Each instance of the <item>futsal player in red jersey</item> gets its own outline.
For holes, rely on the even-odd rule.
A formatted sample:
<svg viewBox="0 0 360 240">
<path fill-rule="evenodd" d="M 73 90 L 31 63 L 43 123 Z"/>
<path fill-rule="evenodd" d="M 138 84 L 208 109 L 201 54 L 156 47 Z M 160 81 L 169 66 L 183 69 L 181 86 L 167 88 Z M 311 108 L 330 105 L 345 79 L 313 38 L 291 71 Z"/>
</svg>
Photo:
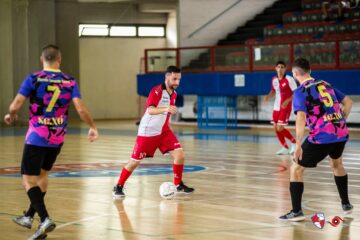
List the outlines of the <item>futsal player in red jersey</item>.
<svg viewBox="0 0 360 240">
<path fill-rule="evenodd" d="M 178 192 L 189 194 L 195 190 L 185 185 L 182 180 L 182 175 L 184 167 L 184 153 L 180 144 L 177 138 L 169 126 L 170 115 L 176 113 L 177 111 L 175 104 L 177 94 L 175 90 L 179 85 L 181 77 L 181 70 L 174 66 L 169 66 L 165 72 L 165 83 L 155 86 L 150 92 L 146 105 L 146 109 L 139 126 L 136 141 L 130 161 L 124 166 L 118 180 L 117 184 L 113 190 L 113 197 L 117 199 L 126 197 L 123 190 L 126 181 L 140 163 L 143 158 L 152 158 L 157 148 L 162 154 L 170 154 L 174 160 L 173 164 L 174 182 Z"/>
<path fill-rule="evenodd" d="M 282 61 L 277 61 L 275 68 L 277 75 L 273 77 L 272 82 L 272 86 L 269 94 L 264 97 L 264 102 L 266 102 L 271 98 L 275 96 L 274 106 L 273 110 L 272 119 L 271 123 L 273 123 L 275 132 L 279 141 L 282 146 L 282 148 L 275 153 L 278 155 L 283 155 L 290 154 L 294 153 L 295 147 L 295 139 L 291 133 L 285 127 L 288 123 L 289 119 L 292 109 L 292 98 L 293 92 L 297 87 L 296 81 L 290 76 L 286 74 L 286 64 Z M 286 142 L 287 137 L 291 142 L 290 148 Z"/>
</svg>

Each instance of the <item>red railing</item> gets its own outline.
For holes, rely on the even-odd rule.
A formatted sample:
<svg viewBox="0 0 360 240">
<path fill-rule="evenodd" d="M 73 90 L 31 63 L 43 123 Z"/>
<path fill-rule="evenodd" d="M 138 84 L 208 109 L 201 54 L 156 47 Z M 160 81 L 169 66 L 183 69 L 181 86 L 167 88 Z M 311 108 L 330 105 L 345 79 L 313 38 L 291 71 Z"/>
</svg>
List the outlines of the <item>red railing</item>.
<svg viewBox="0 0 360 240">
<path fill-rule="evenodd" d="M 275 61 L 282 60 L 286 62 L 291 66 L 294 59 L 301 56 L 307 58 L 311 62 L 314 69 L 334 70 L 335 69 L 360 69 L 360 36 L 359 38 L 348 40 L 308 41 L 303 41 L 291 43 L 281 43 L 277 44 L 271 43 L 239 45 L 210 46 L 172 48 L 150 49 L 145 49 L 145 73 L 163 72 L 168 65 L 175 65 L 182 68 L 184 72 L 226 72 L 241 71 L 248 72 L 273 70 Z"/>
</svg>

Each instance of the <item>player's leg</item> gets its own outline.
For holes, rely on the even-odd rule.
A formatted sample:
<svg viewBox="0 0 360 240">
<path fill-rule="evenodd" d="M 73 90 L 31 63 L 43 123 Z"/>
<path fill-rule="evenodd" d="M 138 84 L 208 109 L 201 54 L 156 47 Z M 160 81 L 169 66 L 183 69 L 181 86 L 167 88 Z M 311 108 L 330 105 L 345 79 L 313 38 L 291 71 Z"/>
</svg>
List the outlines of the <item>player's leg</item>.
<svg viewBox="0 0 360 240">
<path fill-rule="evenodd" d="M 125 197 L 124 190 L 123 192 L 124 186 L 127 180 L 133 172 L 140 164 L 140 159 L 138 160 L 132 158 L 129 161 L 123 168 L 121 172 L 116 186 L 114 186 L 113 191 L 113 198 L 116 199 L 121 199 Z"/>
<path fill-rule="evenodd" d="M 284 126 L 277 123 L 274 123 L 274 129 L 277 137 L 279 141 L 282 146 L 282 148 L 277 151 L 276 154 L 279 155 L 285 155 L 289 153 L 289 148 L 286 142 L 285 138 L 283 134 Z"/>
<path fill-rule="evenodd" d="M 61 147 L 56 148 L 44 147 L 39 147 L 39 157 L 41 154 L 42 158 L 40 170 L 40 173 L 37 179 L 36 186 L 30 189 L 29 192 L 32 191 L 30 198 L 34 200 L 31 201 L 31 207 L 35 209 L 39 216 L 41 221 L 37 231 L 33 234 L 32 239 L 44 239 L 49 232 L 53 231 L 56 227 L 56 225 L 54 221 L 50 219 L 50 217 L 46 209 L 46 206 L 44 198 L 48 188 L 48 173 L 52 168 L 57 158 L 57 157 L 61 150 Z"/>
<path fill-rule="evenodd" d="M 303 174 L 306 167 L 312 168 L 316 167 L 319 162 L 325 158 L 328 154 L 327 146 L 319 144 L 312 144 L 306 139 L 302 145 L 302 155 L 301 159 L 296 163 L 294 162 L 290 169 L 290 192 L 292 203 L 292 210 L 288 213 L 280 217 L 281 220 L 292 221 L 302 221 L 306 219 L 302 211 L 301 205 L 303 190 L 304 192 Z"/>
<path fill-rule="evenodd" d="M 342 207 L 345 214 L 351 213 L 353 209 L 353 207 L 349 200 L 348 193 L 348 176 L 346 171 L 343 165 L 342 157 L 342 153 L 345 146 L 345 143 L 336 143 L 331 146 L 332 150 L 330 154 L 330 160 L 329 162 L 331 167 L 333 171 L 335 181 L 341 200 Z"/>
<path fill-rule="evenodd" d="M 279 130 L 283 136 L 291 141 L 291 145 L 289 148 L 289 153 L 292 154 L 294 153 L 295 149 L 295 145 L 296 141 L 290 131 L 285 128 L 288 124 L 291 112 L 291 107 L 287 107 L 289 108 L 283 109 L 281 110 L 279 115 L 278 124 L 278 125 L 282 125 L 282 131 L 280 128 Z"/>
<path fill-rule="evenodd" d="M 303 176 L 304 170 L 305 168 L 294 162 L 290 168 L 290 191 L 292 206 L 292 210 L 288 213 L 284 215 L 279 217 L 280 220 L 292 221 L 294 222 L 301 221 L 305 220 L 305 217 L 302 211 L 301 205 L 302 197 L 304 189 Z"/>
<path fill-rule="evenodd" d="M 194 188 L 189 187 L 184 184 L 182 180 L 182 176 L 184 168 L 184 153 L 182 149 L 181 145 L 178 140 L 174 133 L 171 131 L 167 131 L 163 133 L 162 133 L 160 142 L 159 149 L 163 154 L 169 153 L 173 158 L 173 165 L 174 181 L 174 185 L 177 187 L 177 191 L 180 192 L 189 194 L 193 192 Z"/>
<path fill-rule="evenodd" d="M 126 182 L 133 172 L 140 164 L 141 160 L 146 157 L 153 157 L 154 154 L 157 148 L 160 137 L 159 136 L 149 137 L 137 136 L 135 145 L 133 149 L 130 161 L 124 166 L 119 176 L 118 183 L 114 186 L 112 194 L 114 199 L 121 199 L 125 197 L 123 189 Z"/>
</svg>

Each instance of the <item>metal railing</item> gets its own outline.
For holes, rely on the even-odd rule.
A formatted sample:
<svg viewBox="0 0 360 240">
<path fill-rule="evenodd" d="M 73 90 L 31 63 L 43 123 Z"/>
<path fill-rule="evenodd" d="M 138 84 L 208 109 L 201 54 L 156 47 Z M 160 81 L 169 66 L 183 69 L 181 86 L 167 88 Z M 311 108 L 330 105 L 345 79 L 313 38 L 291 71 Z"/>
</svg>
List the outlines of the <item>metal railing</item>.
<svg viewBox="0 0 360 240">
<path fill-rule="evenodd" d="M 296 57 L 305 57 L 310 61 L 313 69 L 325 70 L 348 69 L 360 69 L 360 37 L 359 39 L 345 40 L 311 41 L 282 44 L 259 44 L 237 45 L 215 46 L 188 47 L 178 48 L 145 49 L 145 73 L 151 73 L 162 72 L 170 65 L 174 65 L 182 68 L 183 72 L 230 72 L 239 71 L 243 72 L 266 71 L 272 71 L 277 60 L 283 60 L 290 66 Z"/>
</svg>

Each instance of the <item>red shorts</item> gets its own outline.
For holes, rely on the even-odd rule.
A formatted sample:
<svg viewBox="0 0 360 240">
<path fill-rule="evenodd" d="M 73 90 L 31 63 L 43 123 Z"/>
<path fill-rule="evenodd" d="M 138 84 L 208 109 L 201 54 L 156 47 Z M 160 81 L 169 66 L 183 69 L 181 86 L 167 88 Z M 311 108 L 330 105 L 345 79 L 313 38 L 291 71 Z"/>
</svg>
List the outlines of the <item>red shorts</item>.
<svg viewBox="0 0 360 240">
<path fill-rule="evenodd" d="M 172 131 L 167 131 L 160 134 L 162 135 L 148 137 L 142 136 L 137 136 L 135 145 L 132 154 L 131 158 L 134 160 L 139 161 L 145 158 L 153 157 L 155 152 L 158 147 L 162 154 L 165 154 L 173 150 L 182 148 L 177 138 Z"/>
<path fill-rule="evenodd" d="M 282 109 L 279 111 L 273 111 L 272 119 L 271 123 L 275 123 L 279 125 L 287 125 L 289 120 L 290 115 L 292 110 L 291 108 L 285 108 L 287 109 Z"/>
</svg>

